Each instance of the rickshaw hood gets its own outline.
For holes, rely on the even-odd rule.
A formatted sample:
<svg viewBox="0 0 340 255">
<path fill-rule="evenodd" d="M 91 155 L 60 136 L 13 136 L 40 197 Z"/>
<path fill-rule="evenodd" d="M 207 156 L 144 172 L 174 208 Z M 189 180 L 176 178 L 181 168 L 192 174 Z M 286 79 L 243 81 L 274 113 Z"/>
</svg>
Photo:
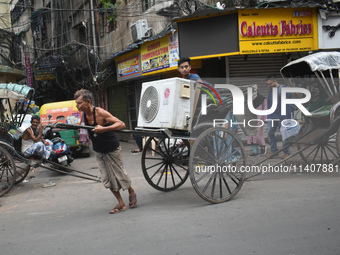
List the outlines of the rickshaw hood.
<svg viewBox="0 0 340 255">
<path fill-rule="evenodd" d="M 284 78 L 285 77 L 296 76 L 302 74 L 308 74 L 317 71 L 322 71 L 334 69 L 340 69 L 340 52 L 319 52 L 314 54 L 313 54 L 300 58 L 289 63 L 283 67 L 280 71 Z"/>
</svg>

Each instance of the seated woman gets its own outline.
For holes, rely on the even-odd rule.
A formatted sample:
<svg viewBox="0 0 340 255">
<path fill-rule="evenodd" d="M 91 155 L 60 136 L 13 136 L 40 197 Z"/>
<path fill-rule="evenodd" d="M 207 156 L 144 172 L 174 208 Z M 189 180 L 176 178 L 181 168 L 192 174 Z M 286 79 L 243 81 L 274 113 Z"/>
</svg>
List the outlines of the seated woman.
<svg viewBox="0 0 340 255">
<path fill-rule="evenodd" d="M 22 139 L 22 145 L 21 150 L 25 157 L 32 158 L 34 158 L 34 156 L 39 156 L 43 158 L 44 159 L 48 159 L 50 156 L 52 151 L 52 147 L 53 143 L 49 140 L 48 139 L 44 140 L 42 136 L 43 127 L 40 123 L 40 116 L 36 115 L 33 115 L 31 121 L 31 126 L 26 129 L 23 134 Z"/>
</svg>

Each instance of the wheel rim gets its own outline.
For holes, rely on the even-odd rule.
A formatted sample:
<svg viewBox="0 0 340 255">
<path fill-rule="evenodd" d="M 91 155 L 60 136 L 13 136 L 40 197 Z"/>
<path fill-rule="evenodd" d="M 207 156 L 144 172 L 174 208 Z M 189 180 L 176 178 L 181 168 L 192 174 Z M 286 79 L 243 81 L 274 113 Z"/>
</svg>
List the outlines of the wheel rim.
<svg viewBox="0 0 340 255">
<path fill-rule="evenodd" d="M 338 155 L 337 148 L 336 139 L 335 135 L 333 135 L 327 139 L 329 140 L 322 143 L 314 145 L 304 144 L 297 144 L 298 150 L 305 149 L 299 153 L 302 159 L 308 164 L 329 164 L 333 163 L 338 160 Z"/>
<path fill-rule="evenodd" d="M 14 161 L 11 155 L 4 149 L 0 147 L 0 197 L 9 192 L 15 183 L 16 177 L 16 169 Z"/>
<path fill-rule="evenodd" d="M 188 166 L 190 146 L 188 140 L 163 138 L 161 139 L 150 137 L 147 141 L 144 147 L 142 157 L 142 168 L 144 176 L 148 183 L 157 190 L 166 191 L 171 191 L 178 188 L 185 182 L 189 175 Z"/>
<path fill-rule="evenodd" d="M 23 181 L 27 176 L 29 172 L 30 168 L 31 167 L 27 164 L 19 162 L 15 162 L 16 168 L 16 180 L 15 184 L 17 184 Z"/>
<path fill-rule="evenodd" d="M 243 167 L 247 164 L 243 145 L 236 135 L 229 130 L 221 127 L 207 129 L 196 140 L 192 148 L 190 158 L 190 177 L 193 187 L 200 197 L 212 203 L 217 203 L 226 202 L 236 195 L 241 188 L 245 178 L 245 171 L 241 171 Z"/>
</svg>

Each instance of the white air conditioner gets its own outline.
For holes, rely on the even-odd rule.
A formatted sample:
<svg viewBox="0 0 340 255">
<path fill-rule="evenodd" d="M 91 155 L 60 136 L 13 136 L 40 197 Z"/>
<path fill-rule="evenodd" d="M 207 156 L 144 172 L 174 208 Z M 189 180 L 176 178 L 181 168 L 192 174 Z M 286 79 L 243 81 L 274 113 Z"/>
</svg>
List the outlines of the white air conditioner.
<svg viewBox="0 0 340 255">
<path fill-rule="evenodd" d="M 130 26 L 130 29 L 133 42 L 136 42 L 141 40 L 145 37 L 148 37 L 148 32 L 149 28 L 148 27 L 147 21 L 146 19 L 142 19 L 140 20 L 139 20 L 135 23 Z"/>
<path fill-rule="evenodd" d="M 143 83 L 141 92 L 138 122 L 138 127 L 147 128 L 165 128 L 183 130 L 190 130 L 191 126 L 191 112 L 192 107 L 190 98 L 193 98 L 194 87 L 194 82 L 186 79 L 176 78 L 167 79 Z"/>
</svg>

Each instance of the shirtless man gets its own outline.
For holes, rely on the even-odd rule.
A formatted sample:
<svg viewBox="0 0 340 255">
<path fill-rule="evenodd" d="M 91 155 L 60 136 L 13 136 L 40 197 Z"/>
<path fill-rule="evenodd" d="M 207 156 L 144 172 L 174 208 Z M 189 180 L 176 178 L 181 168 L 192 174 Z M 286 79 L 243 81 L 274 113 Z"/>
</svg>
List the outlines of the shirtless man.
<svg viewBox="0 0 340 255">
<path fill-rule="evenodd" d="M 129 204 L 130 208 L 135 207 L 137 202 L 135 191 L 131 186 L 131 181 L 124 169 L 120 145 L 114 131 L 119 130 L 125 127 L 125 123 L 115 117 L 107 111 L 99 107 L 92 106 L 92 93 L 86 89 L 77 90 L 74 96 L 78 109 L 84 113 L 85 124 L 89 126 L 93 126 L 93 130 L 89 133 L 91 141 L 92 141 L 93 149 L 96 153 L 96 160 L 100 170 L 104 187 L 109 188 L 119 202 L 110 212 L 112 214 L 126 210 L 126 206 L 120 194 L 120 189 L 124 190 L 128 189 L 129 195 Z"/>
</svg>

